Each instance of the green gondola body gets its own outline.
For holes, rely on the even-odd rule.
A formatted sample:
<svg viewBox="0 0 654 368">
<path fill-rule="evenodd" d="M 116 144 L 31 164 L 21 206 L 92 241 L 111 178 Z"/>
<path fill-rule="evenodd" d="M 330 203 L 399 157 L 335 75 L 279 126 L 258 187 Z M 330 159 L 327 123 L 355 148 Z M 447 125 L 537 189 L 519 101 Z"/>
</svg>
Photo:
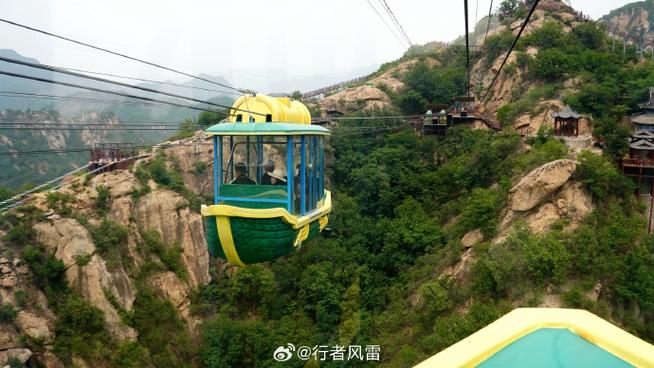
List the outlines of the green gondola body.
<svg viewBox="0 0 654 368">
<path fill-rule="evenodd" d="M 260 219 L 237 217 L 231 217 L 229 221 L 236 250 L 241 261 L 246 265 L 263 262 L 268 262 L 289 254 L 298 249 L 301 244 L 295 245 L 300 233 L 300 229 L 293 229 L 292 225 L 287 223 L 281 218 Z M 224 245 L 220 243 L 215 216 L 205 217 L 206 236 L 210 254 L 227 260 L 224 250 Z M 308 235 L 304 242 L 308 241 L 316 237 L 320 232 L 320 221 L 316 220 L 309 224 Z"/>
<path fill-rule="evenodd" d="M 266 114 L 249 115 L 241 113 L 230 116 L 229 120 L 206 129 L 207 135 L 214 140 L 214 204 L 202 206 L 201 211 L 204 218 L 207 244 L 210 254 L 223 258 L 235 266 L 244 267 L 251 264 L 271 261 L 290 254 L 315 237 L 327 226 L 331 205 L 331 193 L 324 188 L 324 138 L 330 134 L 327 129 L 311 124 L 311 117 L 305 105 L 289 99 L 258 95 L 242 97 L 234 103 L 233 111 L 255 110 Z M 277 158 L 275 165 L 282 173 L 266 169 L 267 162 L 273 163 L 272 158 Z M 278 179 L 276 184 L 262 180 L 264 175 Z M 237 154 L 242 162 L 235 164 Z"/>
</svg>

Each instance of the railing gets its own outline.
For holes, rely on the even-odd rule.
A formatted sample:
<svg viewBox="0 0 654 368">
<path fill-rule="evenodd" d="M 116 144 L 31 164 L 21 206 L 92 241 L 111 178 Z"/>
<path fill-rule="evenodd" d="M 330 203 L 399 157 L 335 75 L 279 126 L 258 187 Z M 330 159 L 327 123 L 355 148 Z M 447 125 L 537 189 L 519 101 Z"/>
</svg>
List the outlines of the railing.
<svg viewBox="0 0 654 368">
<path fill-rule="evenodd" d="M 368 75 L 337 83 L 332 85 L 321 88 L 311 91 L 306 92 L 302 94 L 302 100 L 309 100 L 314 99 L 322 95 L 333 91 L 337 91 L 345 88 L 352 84 L 356 84 L 367 80 L 373 76 L 376 72 Z"/>
<path fill-rule="evenodd" d="M 627 158 L 622 160 L 622 164 L 623 166 L 636 167 L 643 167 L 654 168 L 654 160 L 652 159 Z"/>
<path fill-rule="evenodd" d="M 61 187 L 64 179 L 76 173 L 88 168 L 92 164 L 87 164 L 49 181 L 27 191 L 18 194 L 10 198 L 0 202 L 0 214 L 5 212 L 22 204 L 27 200 L 24 198 L 31 194 L 46 189 L 51 190 L 55 190 Z M 142 158 L 149 155 L 138 155 L 140 156 L 130 157 L 122 160 L 109 163 L 89 172 L 85 173 L 83 177 L 93 174 L 110 167 L 114 165 L 117 165 L 127 160 L 132 160 Z"/>
</svg>

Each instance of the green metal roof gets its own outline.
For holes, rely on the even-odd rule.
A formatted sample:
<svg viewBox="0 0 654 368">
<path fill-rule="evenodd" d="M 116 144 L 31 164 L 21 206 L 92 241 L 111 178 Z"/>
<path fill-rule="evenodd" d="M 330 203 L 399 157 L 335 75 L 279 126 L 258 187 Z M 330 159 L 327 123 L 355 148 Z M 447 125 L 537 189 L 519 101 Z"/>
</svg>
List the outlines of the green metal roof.
<svg viewBox="0 0 654 368">
<path fill-rule="evenodd" d="M 207 128 L 206 133 L 211 136 L 215 135 L 226 136 L 250 136 L 263 135 L 267 136 L 274 135 L 330 135 L 330 131 L 322 126 L 316 125 L 280 122 L 253 123 L 255 122 L 247 123 L 237 122 L 239 123 L 220 123 Z"/>
</svg>

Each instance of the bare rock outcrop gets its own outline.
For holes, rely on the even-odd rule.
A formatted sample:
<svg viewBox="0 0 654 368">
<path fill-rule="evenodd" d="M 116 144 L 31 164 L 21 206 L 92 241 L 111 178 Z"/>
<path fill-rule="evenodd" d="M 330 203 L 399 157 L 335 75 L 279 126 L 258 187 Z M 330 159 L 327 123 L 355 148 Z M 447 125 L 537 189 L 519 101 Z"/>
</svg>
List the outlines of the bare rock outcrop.
<svg viewBox="0 0 654 368">
<path fill-rule="evenodd" d="M 211 189 L 212 170 L 213 148 L 212 144 L 206 141 L 204 131 L 198 131 L 191 137 L 178 141 L 179 145 L 166 150 L 169 160 L 174 162 L 182 176 L 182 180 L 187 187 L 197 194 Z M 224 157 L 228 157 L 229 153 L 227 150 Z"/>
<path fill-rule="evenodd" d="M 164 189 L 158 189 L 146 195 L 135 204 L 133 209 L 122 209 L 112 208 L 112 216 L 123 217 L 127 215 L 133 217 L 138 227 L 144 230 L 154 229 L 159 232 L 167 245 L 172 246 L 176 244 L 182 247 L 182 260 L 186 270 L 189 285 L 194 288 L 208 283 L 210 279 L 209 270 L 209 255 L 207 249 L 201 214 L 191 211 L 188 207 L 180 208 L 179 204 L 184 203 L 184 199 L 177 193 Z"/>
<path fill-rule="evenodd" d="M 537 234 L 546 232 L 557 220 L 566 219 L 568 224 L 565 230 L 570 231 L 577 227 L 580 223 L 594 208 L 591 195 L 585 190 L 582 183 L 571 180 L 571 176 L 577 166 L 574 160 L 556 160 L 533 170 L 523 178 L 511 189 L 507 207 L 500 224 L 499 234 L 492 242 L 497 243 L 506 239 L 511 230 L 511 225 L 518 220 L 524 220 L 531 231 Z"/>
<path fill-rule="evenodd" d="M 470 275 L 472 265 L 474 261 L 473 250 L 471 247 L 462 254 L 459 261 L 455 264 L 444 269 L 438 278 L 451 278 L 460 282 L 466 280 Z"/>
<path fill-rule="evenodd" d="M 347 111 L 367 110 L 368 111 L 382 109 L 391 107 L 391 101 L 388 95 L 375 86 L 365 85 L 350 88 L 327 97 L 318 104 L 324 109 L 328 106 L 339 106 Z"/>
<path fill-rule="evenodd" d="M 109 270 L 104 259 L 95 253 L 95 245 L 87 229 L 73 219 L 61 219 L 50 222 L 39 223 L 34 226 L 37 234 L 37 239 L 44 244 L 64 263 L 67 279 L 72 288 L 76 290 L 92 304 L 103 311 L 108 330 L 116 337 L 120 339 L 135 339 L 137 335 L 136 331 L 122 322 L 116 309 L 107 298 L 106 292 L 113 294 L 122 308 L 130 311 L 135 297 L 135 292 L 125 271 L 119 266 Z M 78 264 L 79 257 L 91 257 L 85 265 Z"/>
<path fill-rule="evenodd" d="M 26 348 L 14 348 L 0 351 L 0 362 L 6 362 L 10 359 L 17 359 L 21 364 L 25 365 L 32 355 L 32 351 Z"/>
<path fill-rule="evenodd" d="M 148 282 L 156 291 L 160 297 L 164 298 L 170 301 L 177 310 L 180 316 L 186 320 L 189 333 L 193 336 L 197 336 L 198 332 L 197 326 L 201 323 L 191 314 L 190 307 L 191 303 L 190 298 L 190 290 L 188 285 L 175 274 L 172 272 L 168 271 L 155 274 L 149 278 Z"/>
<path fill-rule="evenodd" d="M 470 248 L 483 240 L 484 236 L 481 230 L 480 229 L 476 229 L 471 231 L 470 231 L 463 236 L 461 240 L 461 244 L 466 248 Z"/>
<path fill-rule="evenodd" d="M 509 208 L 513 211 L 525 211 L 530 210 L 550 196 L 564 184 L 570 177 L 576 168 L 576 163 L 572 160 L 563 159 L 551 162 L 533 170 L 518 182 L 510 191 Z"/>
<path fill-rule="evenodd" d="M 17 315 L 15 322 L 22 333 L 33 339 L 39 339 L 46 342 L 51 342 L 53 337 L 53 326 L 50 320 L 29 312 L 24 311 L 20 311 Z"/>
</svg>

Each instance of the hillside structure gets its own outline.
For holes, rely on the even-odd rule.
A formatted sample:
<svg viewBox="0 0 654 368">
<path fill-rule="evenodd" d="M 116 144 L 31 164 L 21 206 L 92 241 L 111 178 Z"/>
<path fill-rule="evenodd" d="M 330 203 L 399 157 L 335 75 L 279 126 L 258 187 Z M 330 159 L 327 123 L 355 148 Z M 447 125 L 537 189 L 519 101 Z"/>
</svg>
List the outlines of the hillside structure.
<svg viewBox="0 0 654 368">
<path fill-rule="evenodd" d="M 640 113 L 631 116 L 631 121 L 634 125 L 635 131 L 640 131 L 644 130 L 649 131 L 654 131 L 654 87 L 650 87 L 649 92 L 649 101 L 646 103 L 638 105 L 643 111 Z"/>
</svg>

